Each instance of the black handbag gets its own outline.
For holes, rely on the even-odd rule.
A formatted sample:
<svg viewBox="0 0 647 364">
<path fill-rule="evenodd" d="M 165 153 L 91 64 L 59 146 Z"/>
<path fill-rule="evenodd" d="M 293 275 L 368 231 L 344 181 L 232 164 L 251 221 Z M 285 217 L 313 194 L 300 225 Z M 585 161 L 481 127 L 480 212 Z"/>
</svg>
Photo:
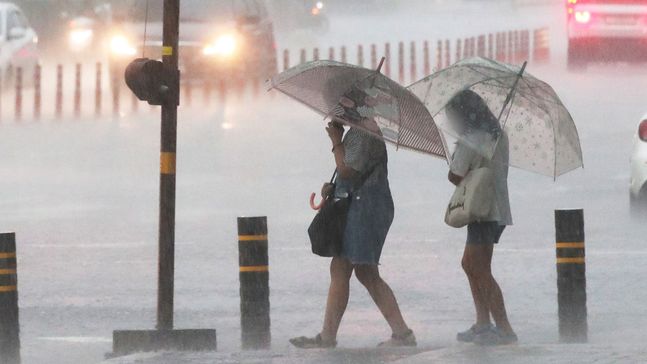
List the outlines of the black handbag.
<svg viewBox="0 0 647 364">
<path fill-rule="evenodd" d="M 324 257 L 332 257 L 340 255 L 342 250 L 343 238 L 350 202 L 349 198 L 336 199 L 332 196 L 327 198 L 324 204 L 312 221 L 308 229 L 308 233 L 310 238 L 312 251 L 315 254 Z"/>
<path fill-rule="evenodd" d="M 334 188 L 332 192 L 326 199 L 323 205 L 309 226 L 308 231 L 311 243 L 312 252 L 317 255 L 324 257 L 334 257 L 341 255 L 343 244 L 343 237 L 346 225 L 347 217 L 352 199 L 350 195 L 344 198 L 335 198 Z M 377 166 L 377 164 L 367 172 L 356 186 L 356 188 L 361 187 Z M 334 183 L 338 171 L 335 171 L 330 183 L 334 185 Z"/>
</svg>

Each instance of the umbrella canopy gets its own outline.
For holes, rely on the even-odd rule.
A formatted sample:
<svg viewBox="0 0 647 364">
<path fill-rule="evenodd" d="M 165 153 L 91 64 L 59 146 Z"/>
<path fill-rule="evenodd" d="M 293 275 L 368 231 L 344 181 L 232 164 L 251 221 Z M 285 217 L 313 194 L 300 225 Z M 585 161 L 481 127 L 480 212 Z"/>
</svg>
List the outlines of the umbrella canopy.
<svg viewBox="0 0 647 364">
<path fill-rule="evenodd" d="M 275 89 L 302 103 L 323 116 L 332 118 L 352 127 L 357 127 L 398 146 L 422 152 L 445 159 L 447 155 L 444 140 L 436 126 L 430 113 L 420 100 L 408 90 L 377 71 L 332 61 L 315 61 L 302 64 L 287 70 L 269 80 L 269 89 Z"/>
<path fill-rule="evenodd" d="M 421 98 L 443 132 L 473 147 L 476 151 L 489 158 L 493 155 L 499 140 L 503 135 L 507 136 L 509 145 L 509 165 L 548 176 L 556 177 L 582 166 L 582 153 L 578 133 L 572 117 L 551 86 L 524 71 L 525 67 L 514 66 L 483 58 L 477 57 L 459 62 L 411 85 L 408 89 Z M 478 129 L 476 133 L 459 128 L 452 115 L 452 105 L 456 105 L 456 100 L 471 93 L 465 91 L 470 90 L 477 94 L 489 109 L 484 113 L 494 116 L 490 122 L 473 123 L 472 131 Z M 481 112 L 475 112 L 467 116 L 468 122 Z"/>
</svg>

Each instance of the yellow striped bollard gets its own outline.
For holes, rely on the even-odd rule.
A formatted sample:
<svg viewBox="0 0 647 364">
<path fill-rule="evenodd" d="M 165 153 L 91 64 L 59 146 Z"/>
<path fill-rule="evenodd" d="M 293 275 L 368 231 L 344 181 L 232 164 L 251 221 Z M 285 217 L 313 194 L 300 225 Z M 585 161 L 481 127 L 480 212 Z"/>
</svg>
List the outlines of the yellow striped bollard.
<svg viewBox="0 0 647 364">
<path fill-rule="evenodd" d="M 267 217 L 239 217 L 237 221 L 238 225 L 239 271 L 240 287 L 241 330 L 242 345 L 243 349 L 265 349 L 271 346 L 270 319 L 269 282 L 269 272 L 267 226 Z"/>
<path fill-rule="evenodd" d="M 16 252 L 15 237 L 15 233 L 2 233 L 0 236 L 0 363 L 5 364 L 16 364 L 20 363 L 19 311 L 18 304 Z"/>
<path fill-rule="evenodd" d="M 584 215 L 583 209 L 575 209 L 571 210 L 555 210 L 556 238 L 557 275 L 558 297 L 558 309 L 560 341 L 572 343 L 581 343 L 587 341 L 587 309 L 585 251 Z"/>
</svg>

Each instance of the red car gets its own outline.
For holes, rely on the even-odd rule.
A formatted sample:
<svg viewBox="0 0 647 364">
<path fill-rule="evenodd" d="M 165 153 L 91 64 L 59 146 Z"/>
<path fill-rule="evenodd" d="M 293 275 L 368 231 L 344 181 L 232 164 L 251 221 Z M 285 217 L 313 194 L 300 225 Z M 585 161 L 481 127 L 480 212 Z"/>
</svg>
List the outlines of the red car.
<svg viewBox="0 0 647 364">
<path fill-rule="evenodd" d="M 570 68 L 584 68 L 590 61 L 647 61 L 647 0 L 567 0 L 568 26 L 568 64 Z"/>
</svg>

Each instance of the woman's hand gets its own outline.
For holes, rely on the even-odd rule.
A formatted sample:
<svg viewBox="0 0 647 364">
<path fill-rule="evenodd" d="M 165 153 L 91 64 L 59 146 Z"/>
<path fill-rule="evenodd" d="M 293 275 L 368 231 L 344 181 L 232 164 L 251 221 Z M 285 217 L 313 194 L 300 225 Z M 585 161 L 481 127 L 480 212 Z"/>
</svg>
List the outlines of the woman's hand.
<svg viewBox="0 0 647 364">
<path fill-rule="evenodd" d="M 332 142 L 333 146 L 335 146 L 338 144 L 342 143 L 342 139 L 344 131 L 342 126 L 340 126 L 337 122 L 331 121 L 326 128 L 326 130 Z"/>
<path fill-rule="evenodd" d="M 324 199 L 326 199 L 333 194 L 334 190 L 334 184 L 329 183 L 325 183 L 322 188 L 321 191 L 321 197 Z"/>
</svg>

